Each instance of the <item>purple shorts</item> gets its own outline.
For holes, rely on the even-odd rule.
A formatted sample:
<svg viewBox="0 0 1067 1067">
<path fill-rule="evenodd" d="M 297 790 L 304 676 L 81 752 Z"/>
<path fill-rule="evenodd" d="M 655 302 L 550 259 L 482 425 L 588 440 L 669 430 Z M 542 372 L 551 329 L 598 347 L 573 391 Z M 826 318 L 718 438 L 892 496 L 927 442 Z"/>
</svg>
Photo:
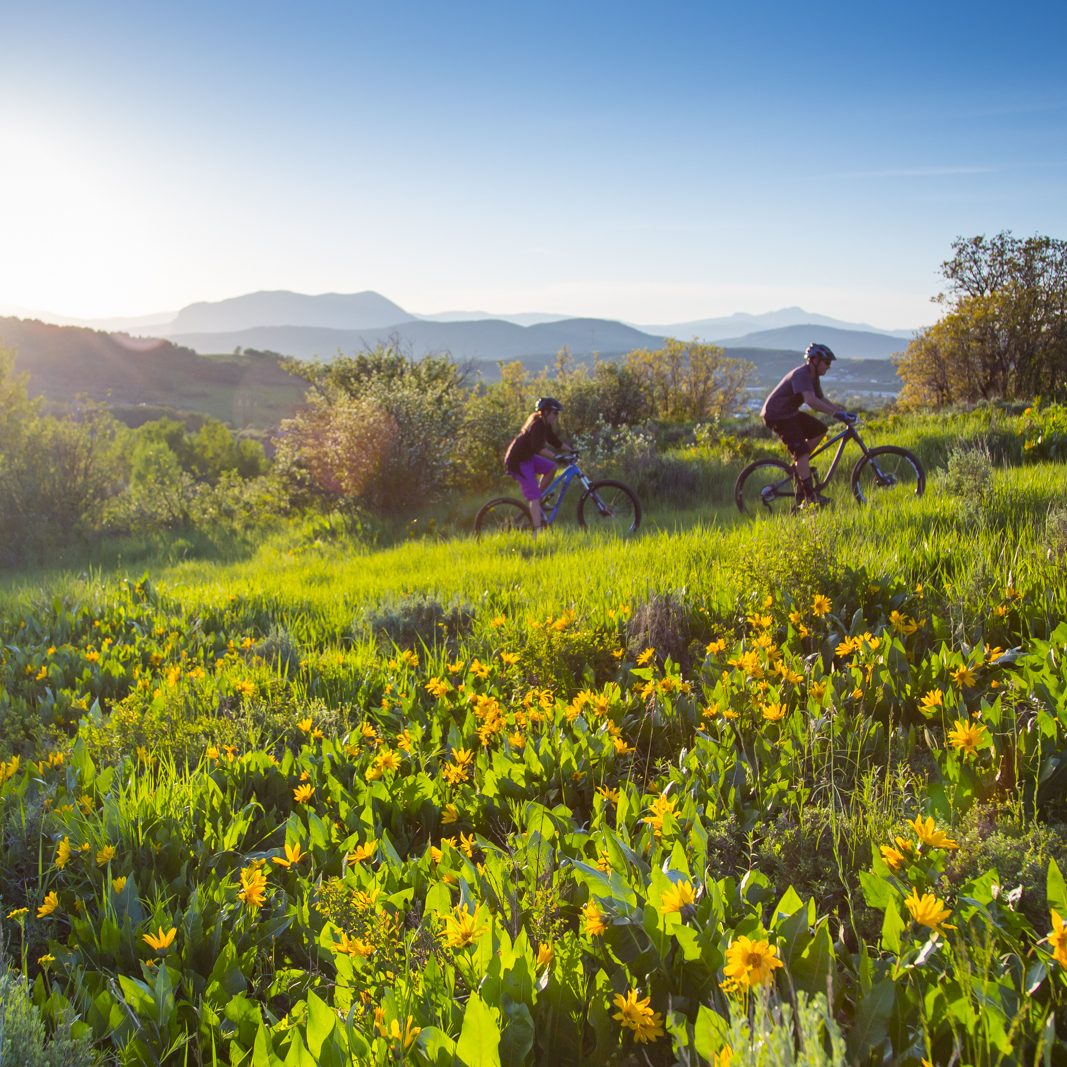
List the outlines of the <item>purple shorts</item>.
<svg viewBox="0 0 1067 1067">
<path fill-rule="evenodd" d="M 524 461 L 520 464 L 517 472 L 509 471 L 509 476 L 515 479 L 518 483 L 526 500 L 531 501 L 539 499 L 541 494 L 539 483 L 539 476 L 555 470 L 556 464 L 551 460 L 539 455 L 535 455 L 529 460 Z"/>
</svg>

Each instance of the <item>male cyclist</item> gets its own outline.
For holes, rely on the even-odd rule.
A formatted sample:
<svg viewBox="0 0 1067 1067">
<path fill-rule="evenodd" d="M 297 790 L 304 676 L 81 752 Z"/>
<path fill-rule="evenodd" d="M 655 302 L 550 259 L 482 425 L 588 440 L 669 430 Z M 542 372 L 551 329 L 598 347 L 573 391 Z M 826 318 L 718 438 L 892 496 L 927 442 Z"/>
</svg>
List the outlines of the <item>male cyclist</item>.
<svg viewBox="0 0 1067 1067">
<path fill-rule="evenodd" d="M 787 373 L 765 400 L 760 413 L 766 425 L 779 436 L 794 459 L 794 467 L 799 488 L 800 506 L 817 507 L 830 503 L 829 499 L 819 494 L 814 487 L 809 458 L 812 451 L 827 432 L 826 424 L 806 412 L 799 411 L 803 404 L 850 424 L 856 422 L 856 416 L 843 410 L 826 399 L 819 380 L 828 370 L 835 357 L 829 347 L 820 343 L 812 343 L 805 350 L 805 363 Z"/>
</svg>

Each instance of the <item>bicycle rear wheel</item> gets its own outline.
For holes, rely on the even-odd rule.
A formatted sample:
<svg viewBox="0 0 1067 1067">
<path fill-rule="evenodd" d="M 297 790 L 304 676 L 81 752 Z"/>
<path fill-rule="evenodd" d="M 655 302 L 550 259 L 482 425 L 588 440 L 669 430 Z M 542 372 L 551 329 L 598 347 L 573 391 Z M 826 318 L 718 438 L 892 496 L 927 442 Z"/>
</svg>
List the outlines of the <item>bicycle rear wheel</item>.
<svg viewBox="0 0 1067 1067">
<path fill-rule="evenodd" d="M 762 459 L 753 462 L 743 469 L 735 483 L 735 502 L 740 512 L 750 515 L 768 515 L 775 512 L 782 513 L 792 512 L 796 505 L 796 495 L 790 467 L 782 461 L 770 459 Z"/>
<path fill-rule="evenodd" d="M 484 505 L 477 514 L 474 526 L 475 533 L 479 535 L 518 530 L 528 531 L 532 529 L 532 518 L 526 503 L 514 498 L 495 498 Z"/>
<path fill-rule="evenodd" d="M 851 476 L 851 490 L 860 503 L 865 503 L 889 490 L 894 490 L 897 496 L 910 495 L 921 496 L 925 488 L 925 473 L 919 459 L 908 450 L 895 446 L 881 446 L 872 449 L 856 463 Z"/>
<path fill-rule="evenodd" d="M 642 515 L 640 502 L 632 489 L 619 481 L 595 481 L 579 500 L 577 516 L 581 527 L 612 531 L 621 534 L 633 533 L 639 527 Z"/>
</svg>

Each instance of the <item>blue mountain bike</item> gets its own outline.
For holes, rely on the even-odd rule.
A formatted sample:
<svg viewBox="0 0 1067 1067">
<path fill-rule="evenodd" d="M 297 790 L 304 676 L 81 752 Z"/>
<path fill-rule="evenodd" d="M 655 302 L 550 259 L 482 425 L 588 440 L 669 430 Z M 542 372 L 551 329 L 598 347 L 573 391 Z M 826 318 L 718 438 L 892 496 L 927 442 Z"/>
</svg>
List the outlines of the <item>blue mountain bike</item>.
<svg viewBox="0 0 1067 1067">
<path fill-rule="evenodd" d="M 577 519 L 581 527 L 609 531 L 623 535 L 636 532 L 641 520 L 641 505 L 634 491 L 623 483 L 611 480 L 592 481 L 578 466 L 578 453 L 560 454 L 558 461 L 564 467 L 540 496 L 545 526 L 553 524 L 558 516 L 570 485 L 576 479 L 584 489 L 577 506 Z M 477 535 L 513 530 L 533 530 L 532 517 L 527 503 L 517 498 L 499 497 L 488 501 L 478 512 L 474 526 Z"/>
</svg>

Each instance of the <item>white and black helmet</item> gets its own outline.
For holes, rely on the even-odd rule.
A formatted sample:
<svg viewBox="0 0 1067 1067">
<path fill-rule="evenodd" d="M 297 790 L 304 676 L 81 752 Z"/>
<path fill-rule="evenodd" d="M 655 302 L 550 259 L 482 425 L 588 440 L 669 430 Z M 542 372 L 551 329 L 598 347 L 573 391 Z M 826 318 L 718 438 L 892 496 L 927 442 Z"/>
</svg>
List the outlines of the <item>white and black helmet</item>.
<svg viewBox="0 0 1067 1067">
<path fill-rule="evenodd" d="M 821 358 L 828 362 L 834 361 L 836 357 L 830 348 L 824 344 L 812 342 L 807 348 L 805 352 L 805 359 L 809 362 L 816 358 Z"/>
</svg>

